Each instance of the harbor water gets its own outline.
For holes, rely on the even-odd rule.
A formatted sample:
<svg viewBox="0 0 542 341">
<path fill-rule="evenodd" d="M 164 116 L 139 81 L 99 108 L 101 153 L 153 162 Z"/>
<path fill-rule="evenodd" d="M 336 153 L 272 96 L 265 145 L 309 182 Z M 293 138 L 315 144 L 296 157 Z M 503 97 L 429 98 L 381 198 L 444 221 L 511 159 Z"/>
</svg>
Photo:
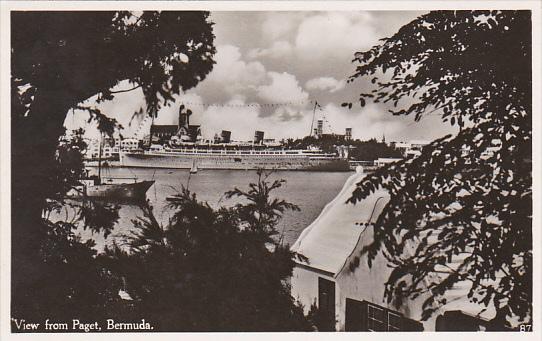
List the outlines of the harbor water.
<svg viewBox="0 0 542 341">
<path fill-rule="evenodd" d="M 211 207 L 231 206 L 239 202 L 238 198 L 225 199 L 224 193 L 237 187 L 242 190 L 248 190 L 249 183 L 257 181 L 258 177 L 256 171 L 232 170 L 200 170 L 195 174 L 189 174 L 189 170 L 173 169 L 129 168 L 122 168 L 112 167 L 102 171 L 102 176 L 116 178 L 136 178 L 140 180 L 154 180 L 155 184 L 147 191 L 147 197 L 154 209 L 154 216 L 165 225 L 173 213 L 167 206 L 167 197 L 173 195 L 179 191 L 183 185 L 196 195 L 198 200 L 207 202 Z M 352 173 L 346 172 L 274 171 L 268 176 L 268 181 L 279 179 L 287 180 L 282 187 L 272 192 L 272 197 L 277 197 L 298 205 L 301 211 L 290 211 L 286 212 L 277 227 L 279 234 L 283 234 L 283 239 L 286 244 L 292 245 L 303 229 L 309 225 L 319 214 L 325 205 L 333 199 L 339 192 L 346 180 Z M 141 207 L 131 204 L 120 204 L 119 219 L 111 235 L 104 239 L 102 235 L 94 234 L 87 230 L 80 230 L 81 237 L 94 239 L 97 243 L 96 248 L 101 251 L 104 246 L 113 242 L 122 240 L 122 236 L 127 234 L 134 229 L 132 220 L 143 216 Z M 70 215 L 70 212 L 62 212 L 60 216 Z M 91 174 L 98 171 L 91 168 Z"/>
</svg>

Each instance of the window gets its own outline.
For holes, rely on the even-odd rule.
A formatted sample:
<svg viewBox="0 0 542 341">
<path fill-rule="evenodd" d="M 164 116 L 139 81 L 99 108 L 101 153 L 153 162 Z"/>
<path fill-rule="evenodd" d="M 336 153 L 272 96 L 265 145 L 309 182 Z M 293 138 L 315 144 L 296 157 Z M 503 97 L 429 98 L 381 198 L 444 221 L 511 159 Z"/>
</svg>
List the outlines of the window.
<svg viewBox="0 0 542 341">
<path fill-rule="evenodd" d="M 401 316 L 392 312 L 388 312 L 388 318 L 387 322 L 388 326 L 387 330 L 390 331 L 400 331 L 401 329 Z"/>
<path fill-rule="evenodd" d="M 422 331 L 424 326 L 419 322 L 405 317 L 400 313 L 378 305 L 366 301 L 362 301 L 346 298 L 345 325 L 345 331 Z"/>
<path fill-rule="evenodd" d="M 369 305 L 368 303 L 367 308 L 368 308 L 367 313 L 367 327 L 369 331 L 386 331 L 387 324 L 385 319 L 386 315 L 384 309 L 378 307 L 374 305 Z"/>
</svg>

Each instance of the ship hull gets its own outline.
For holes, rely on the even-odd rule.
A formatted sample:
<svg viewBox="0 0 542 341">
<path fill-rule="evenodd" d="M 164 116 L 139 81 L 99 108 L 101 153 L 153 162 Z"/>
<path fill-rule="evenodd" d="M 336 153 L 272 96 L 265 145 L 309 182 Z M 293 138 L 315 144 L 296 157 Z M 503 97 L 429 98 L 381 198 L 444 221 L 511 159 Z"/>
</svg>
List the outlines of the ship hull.
<svg viewBox="0 0 542 341">
<path fill-rule="evenodd" d="M 177 155 L 169 153 L 121 153 L 120 158 L 120 166 L 125 167 L 154 168 L 187 169 L 191 169 L 195 163 L 197 166 L 198 170 L 212 169 L 255 170 L 259 169 L 278 170 L 296 170 L 319 171 L 351 171 L 347 161 L 341 158 L 321 157 L 315 157 L 295 155 L 281 155 L 277 156 L 246 154 L 221 155 L 205 154 Z"/>
<path fill-rule="evenodd" d="M 108 184 L 96 185 L 87 187 L 86 192 L 87 197 L 103 199 L 132 200 L 141 200 L 145 199 L 146 192 L 154 183 L 154 181 L 141 181 L 141 182 L 117 184 Z"/>
<path fill-rule="evenodd" d="M 139 181 L 141 182 L 128 183 L 106 184 L 82 186 L 81 188 L 75 188 L 67 194 L 68 198 L 77 199 L 91 198 L 104 200 L 133 201 L 145 200 L 146 191 L 154 184 L 154 181 Z"/>
</svg>

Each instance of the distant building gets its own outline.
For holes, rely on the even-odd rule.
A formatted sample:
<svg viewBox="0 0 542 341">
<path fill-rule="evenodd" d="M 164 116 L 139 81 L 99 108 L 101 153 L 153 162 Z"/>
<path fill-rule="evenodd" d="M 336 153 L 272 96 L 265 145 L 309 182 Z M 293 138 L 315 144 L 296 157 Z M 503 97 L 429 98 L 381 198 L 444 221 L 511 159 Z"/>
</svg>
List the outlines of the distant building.
<svg viewBox="0 0 542 341">
<path fill-rule="evenodd" d="M 320 137 L 323 135 L 323 119 L 322 121 L 321 119 L 317 121 L 317 136 Z"/>
<path fill-rule="evenodd" d="M 422 148 L 431 143 L 431 141 L 423 140 L 411 140 L 410 143 L 413 148 Z"/>
<path fill-rule="evenodd" d="M 376 167 L 381 167 L 391 163 L 396 162 L 402 160 L 401 158 L 379 158 L 373 162 Z"/>
<path fill-rule="evenodd" d="M 371 172 L 377 169 L 379 167 L 376 167 L 373 160 L 349 160 L 349 165 L 351 170 L 356 170 L 358 166 L 362 166 L 363 171 L 367 172 Z"/>
<path fill-rule="evenodd" d="M 411 140 L 413 141 L 405 142 L 393 142 L 389 145 L 399 150 L 405 158 L 406 157 L 417 156 L 421 154 L 422 149 L 427 145 L 430 144 L 430 141 L 420 140 Z"/>
<path fill-rule="evenodd" d="M 100 145 L 100 140 L 92 140 L 87 143 L 87 149 L 85 154 L 85 158 L 93 160 L 100 158 L 100 149 L 101 147 L 101 159 L 118 159 L 120 150 L 120 142 L 117 144 L 115 144 L 115 140 L 110 138 L 106 138 L 100 147 Z"/>
<path fill-rule="evenodd" d="M 269 147 L 277 147 L 282 145 L 283 143 L 280 141 L 275 141 L 277 140 L 270 138 L 266 138 L 268 139 L 263 139 L 263 144 Z"/>
<path fill-rule="evenodd" d="M 87 145 L 87 147 L 85 157 L 87 159 L 97 159 L 99 156 L 99 141 L 97 140 L 88 140 L 90 141 L 86 141 Z"/>
<path fill-rule="evenodd" d="M 178 121 L 178 125 L 151 125 L 150 134 L 152 138 L 152 143 L 163 144 L 167 144 L 175 136 L 177 136 L 177 141 L 194 142 L 201 136 L 200 125 L 190 125 L 190 120 L 191 110 L 183 111 L 181 107 L 179 109 Z"/>
<path fill-rule="evenodd" d="M 334 139 L 341 140 L 345 140 L 345 135 L 331 133 L 329 134 L 321 134 L 320 137 L 323 138 Z"/>
<path fill-rule="evenodd" d="M 349 141 L 352 140 L 352 128 L 346 128 L 345 131 L 345 141 Z"/>
<path fill-rule="evenodd" d="M 201 126 L 199 125 L 189 125 L 188 128 L 188 135 L 190 139 L 191 142 L 195 142 L 201 139 L 202 135 L 201 134 Z"/>
<path fill-rule="evenodd" d="M 336 146 L 337 153 L 340 158 L 347 159 L 349 158 L 349 150 L 350 152 L 349 146 L 340 145 L 342 146 Z"/>
<path fill-rule="evenodd" d="M 151 125 L 150 133 L 153 138 L 153 142 L 164 143 L 170 140 L 172 136 L 175 136 L 179 130 L 179 127 L 176 125 Z M 160 140 L 158 141 L 155 140 Z"/>
<path fill-rule="evenodd" d="M 123 151 L 130 151 L 135 150 L 139 148 L 139 140 L 134 138 L 125 138 L 127 139 L 122 139 L 120 142 L 120 149 Z"/>
</svg>

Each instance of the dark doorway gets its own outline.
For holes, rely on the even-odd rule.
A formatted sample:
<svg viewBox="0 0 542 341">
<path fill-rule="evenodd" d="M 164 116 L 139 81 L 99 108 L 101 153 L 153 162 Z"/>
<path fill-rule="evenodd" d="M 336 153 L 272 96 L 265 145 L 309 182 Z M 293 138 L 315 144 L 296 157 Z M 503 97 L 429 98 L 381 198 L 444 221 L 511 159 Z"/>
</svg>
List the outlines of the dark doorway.
<svg viewBox="0 0 542 341">
<path fill-rule="evenodd" d="M 319 331 L 335 331 L 335 282 L 319 277 L 318 280 L 318 316 L 319 314 L 318 323 L 318 327 Z"/>
<path fill-rule="evenodd" d="M 345 313 L 346 317 L 345 326 L 345 331 L 364 331 L 365 329 L 363 323 L 365 319 L 365 311 L 364 307 L 366 306 L 362 301 L 354 300 L 355 299 L 346 298 L 346 309 Z"/>
</svg>

